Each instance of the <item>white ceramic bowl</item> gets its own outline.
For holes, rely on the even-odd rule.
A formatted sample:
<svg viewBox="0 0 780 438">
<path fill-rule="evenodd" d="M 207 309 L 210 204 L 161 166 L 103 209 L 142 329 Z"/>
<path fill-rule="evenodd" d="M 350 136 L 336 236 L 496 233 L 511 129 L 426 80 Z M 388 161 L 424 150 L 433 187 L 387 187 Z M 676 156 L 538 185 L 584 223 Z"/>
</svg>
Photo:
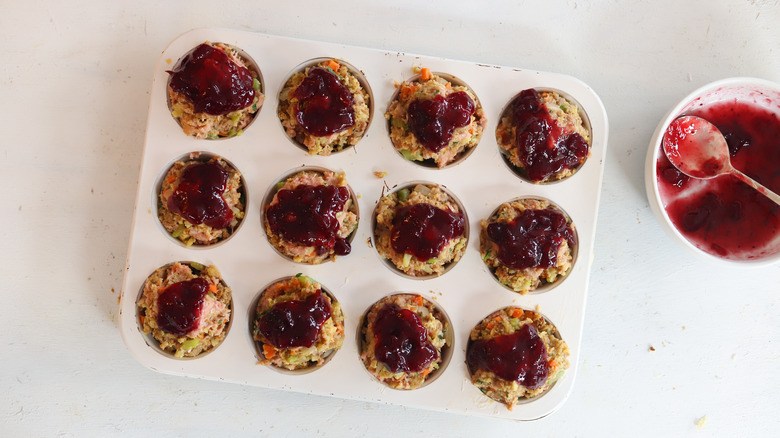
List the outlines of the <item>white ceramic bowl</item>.
<svg viewBox="0 0 780 438">
<path fill-rule="evenodd" d="M 764 266 L 774 263 L 780 262 L 780 232 L 776 233 L 774 238 L 760 255 L 745 259 L 739 259 L 718 256 L 704 250 L 680 231 L 671 220 L 663 198 L 659 192 L 657 162 L 662 155 L 661 142 L 669 124 L 679 116 L 719 103 L 733 101 L 742 102 L 764 108 L 780 117 L 780 84 L 756 78 L 729 78 L 710 83 L 696 90 L 681 100 L 661 121 L 651 139 L 645 162 L 645 183 L 648 198 L 651 208 L 666 232 L 676 241 L 686 248 L 707 259 L 732 266 Z M 775 167 L 780 167 L 780 162 L 774 163 Z M 776 146 L 780 148 L 780 138 Z M 704 180 L 708 185 L 711 180 Z"/>
</svg>

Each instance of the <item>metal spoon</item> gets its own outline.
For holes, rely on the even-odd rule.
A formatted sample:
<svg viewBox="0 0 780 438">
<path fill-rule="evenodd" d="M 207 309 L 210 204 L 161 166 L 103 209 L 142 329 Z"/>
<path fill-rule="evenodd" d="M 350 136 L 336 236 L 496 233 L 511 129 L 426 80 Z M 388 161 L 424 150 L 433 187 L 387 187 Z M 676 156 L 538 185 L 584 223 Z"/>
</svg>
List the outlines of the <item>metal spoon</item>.
<svg viewBox="0 0 780 438">
<path fill-rule="evenodd" d="M 683 173 L 694 178 L 706 179 L 725 174 L 732 174 L 775 202 L 780 206 L 780 196 L 733 167 L 731 165 L 728 147 L 726 140 L 718 128 L 708 121 L 696 116 L 683 116 L 673 120 L 662 139 L 662 147 L 667 157 L 674 166 Z"/>
</svg>

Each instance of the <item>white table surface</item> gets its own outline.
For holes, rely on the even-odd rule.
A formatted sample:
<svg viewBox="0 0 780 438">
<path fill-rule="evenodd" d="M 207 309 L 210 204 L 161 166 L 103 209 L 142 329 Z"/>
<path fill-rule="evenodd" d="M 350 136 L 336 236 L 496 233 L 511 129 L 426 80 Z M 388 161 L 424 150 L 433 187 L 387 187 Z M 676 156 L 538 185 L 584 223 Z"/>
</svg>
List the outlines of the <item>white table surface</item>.
<svg viewBox="0 0 780 438">
<path fill-rule="evenodd" d="M 725 268 L 697 258 L 668 238 L 650 211 L 643 184 L 644 157 L 651 134 L 666 111 L 691 90 L 714 80 L 735 76 L 753 76 L 780 82 L 780 4 L 777 0 L 645 1 L 371 1 L 227 2 L 138 0 L 134 2 L 52 1 L 4 1 L 0 21 L 0 100 L 3 112 L 1 149 L 0 314 L 0 436 L 415 436 L 488 436 L 492 433 L 543 436 L 767 436 L 780 434 L 780 371 L 780 265 L 751 269 Z M 222 27 L 567 74 L 585 81 L 601 96 L 609 115 L 610 133 L 579 368 L 570 398 L 557 413 L 533 422 L 518 423 L 301 394 L 158 374 L 137 363 L 120 339 L 117 316 L 154 67 L 160 52 L 179 34 L 196 27 Z"/>
</svg>

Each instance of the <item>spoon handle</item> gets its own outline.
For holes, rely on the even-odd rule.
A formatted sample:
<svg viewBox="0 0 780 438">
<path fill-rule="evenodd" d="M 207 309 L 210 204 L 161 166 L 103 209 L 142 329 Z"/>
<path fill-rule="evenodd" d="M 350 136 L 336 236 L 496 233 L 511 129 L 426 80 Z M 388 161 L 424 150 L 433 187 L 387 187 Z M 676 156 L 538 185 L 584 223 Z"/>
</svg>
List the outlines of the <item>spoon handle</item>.
<svg viewBox="0 0 780 438">
<path fill-rule="evenodd" d="M 742 181 L 748 184 L 767 197 L 780 206 L 780 196 L 740 171 L 736 169 L 732 168 L 731 173 Z"/>
</svg>

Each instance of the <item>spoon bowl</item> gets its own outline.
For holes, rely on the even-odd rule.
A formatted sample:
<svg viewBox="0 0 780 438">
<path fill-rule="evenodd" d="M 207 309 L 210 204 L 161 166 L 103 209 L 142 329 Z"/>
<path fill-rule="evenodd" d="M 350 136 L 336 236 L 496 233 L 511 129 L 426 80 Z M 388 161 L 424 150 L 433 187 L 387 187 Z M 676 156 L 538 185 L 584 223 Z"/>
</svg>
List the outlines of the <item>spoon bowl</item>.
<svg viewBox="0 0 780 438">
<path fill-rule="evenodd" d="M 662 147 L 669 161 L 681 172 L 693 178 L 706 179 L 725 174 L 730 174 L 736 177 L 780 205 L 780 196 L 733 167 L 730 160 L 728 145 L 724 136 L 716 126 L 701 117 L 693 116 L 681 116 L 672 121 L 662 139 Z"/>
</svg>

